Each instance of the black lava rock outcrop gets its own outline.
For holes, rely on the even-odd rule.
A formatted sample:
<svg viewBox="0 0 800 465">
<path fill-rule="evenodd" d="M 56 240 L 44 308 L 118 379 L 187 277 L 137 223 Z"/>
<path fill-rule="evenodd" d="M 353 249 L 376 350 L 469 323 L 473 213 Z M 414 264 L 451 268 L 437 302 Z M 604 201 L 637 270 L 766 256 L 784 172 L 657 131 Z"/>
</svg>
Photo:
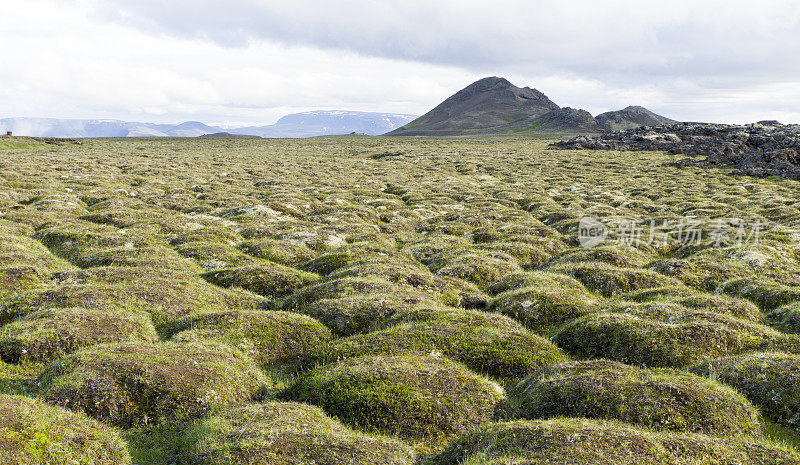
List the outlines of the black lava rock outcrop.
<svg viewBox="0 0 800 465">
<path fill-rule="evenodd" d="M 716 166 L 726 166 L 734 168 L 734 174 L 758 177 L 777 176 L 800 180 L 800 125 L 785 125 L 772 121 L 763 121 L 758 123 L 743 125 L 708 124 L 698 123 L 683 123 L 610 132 L 595 137 L 581 136 L 552 144 L 551 148 L 566 149 L 620 150 L 647 151 L 665 151 L 675 154 L 685 154 L 691 157 L 665 164 L 678 167 L 697 166 L 703 167 Z"/>
</svg>

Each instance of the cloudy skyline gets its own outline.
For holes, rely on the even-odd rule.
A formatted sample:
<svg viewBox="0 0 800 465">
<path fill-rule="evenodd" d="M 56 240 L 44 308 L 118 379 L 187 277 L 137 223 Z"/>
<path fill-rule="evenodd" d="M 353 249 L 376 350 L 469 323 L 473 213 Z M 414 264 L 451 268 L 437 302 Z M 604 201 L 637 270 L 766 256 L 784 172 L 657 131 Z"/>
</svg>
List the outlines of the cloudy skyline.
<svg viewBox="0 0 800 465">
<path fill-rule="evenodd" d="M 586 109 L 594 114 L 638 104 L 675 119 L 743 123 L 767 118 L 800 123 L 800 12 L 792 1 L 682 1 L 659 2 L 609 1 L 511 1 L 433 0 L 378 1 L 170 0 L 29 0 L 1 5 L 0 34 L 3 55 L 0 70 L 0 117 L 100 118 L 160 122 L 201 121 L 212 124 L 269 124 L 285 114 L 316 109 L 332 109 L 421 114 L 476 79 L 491 75 L 504 76 L 516 85 L 536 87 L 559 105 Z"/>
</svg>

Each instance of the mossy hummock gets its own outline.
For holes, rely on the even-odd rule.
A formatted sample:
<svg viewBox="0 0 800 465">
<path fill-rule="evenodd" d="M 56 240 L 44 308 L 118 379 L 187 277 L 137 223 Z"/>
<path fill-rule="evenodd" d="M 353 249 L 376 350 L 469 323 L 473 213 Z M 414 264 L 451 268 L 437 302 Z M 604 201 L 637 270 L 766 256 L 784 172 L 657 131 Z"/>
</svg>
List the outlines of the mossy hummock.
<svg viewBox="0 0 800 465">
<path fill-rule="evenodd" d="M 153 344 L 135 343 L 97 345 L 77 352 L 45 368 L 36 380 L 40 396 L 49 403 L 81 411 L 98 420 L 124 427 L 193 415 L 213 407 L 250 400 L 258 395 L 266 384 L 265 376 L 252 361 L 239 352 L 222 345 L 208 345 L 166 342 Z"/>
<path fill-rule="evenodd" d="M 729 464 L 800 464 L 800 455 L 771 443 L 749 440 L 716 438 L 703 435 L 656 432 L 613 421 L 605 421 L 567 418 L 535 421 L 520 421 L 493 423 L 478 428 L 454 441 L 442 452 L 431 458 L 431 465 L 527 465 L 598 464 L 621 465 L 656 464 L 661 465 L 710 463 Z"/>
<path fill-rule="evenodd" d="M 245 464 L 254 465 L 414 465 L 417 455 L 410 447 L 395 439 L 356 432 L 327 416 L 320 408 L 304 404 L 288 402 L 269 402 L 261 404 L 247 404 L 226 409 L 203 418 L 186 431 L 186 436 L 196 438 L 186 454 L 190 462 L 211 465 Z"/>
<path fill-rule="evenodd" d="M 159 340 L 148 313 L 133 310 L 124 312 L 109 310 L 78 308 L 51 308 L 30 313 L 0 328 L 0 357 L 3 361 L 11 363 L 49 363 L 82 348 L 101 343 L 128 342 L 155 342 Z"/>
<path fill-rule="evenodd" d="M 777 352 L 757 352 L 738 356 L 717 359 L 692 367 L 691 372 L 728 384 L 736 389 L 761 409 L 765 417 L 779 424 L 796 429 L 800 429 L 800 386 L 798 382 L 798 373 L 800 373 L 800 356 Z"/>
<path fill-rule="evenodd" d="M 649 302 L 629 305 L 619 305 L 606 311 L 582 317 L 562 327 L 554 337 L 554 341 L 567 352 L 581 358 L 606 358 L 626 363 L 651 367 L 685 367 L 718 357 L 737 354 L 766 347 L 792 347 L 798 344 L 781 333 L 763 325 L 712 312 L 688 309 L 678 304 L 666 302 Z"/>
<path fill-rule="evenodd" d="M 173 329 L 172 341 L 181 342 L 217 342 L 228 345 L 241 351 L 264 367 L 274 364 L 284 363 L 306 353 L 314 350 L 332 338 L 331 332 L 318 321 L 310 317 L 291 312 L 273 311 L 251 311 L 240 310 L 214 313 L 207 313 L 190 316 L 178 322 Z"/>
<path fill-rule="evenodd" d="M 617 420 L 653 429 L 731 437 L 749 436 L 756 439 L 762 434 L 759 413 L 745 398 L 731 389 L 688 373 L 665 369 L 641 369 L 605 360 L 595 360 L 555 365 L 542 369 L 519 383 L 508 391 L 510 417 L 525 419 L 540 419 L 556 417 L 578 417 Z"/>
<path fill-rule="evenodd" d="M 397 355 L 438 353 L 462 363 L 474 371 L 484 374 L 504 383 L 516 382 L 530 372 L 548 365 L 565 361 L 567 356 L 550 341 L 530 333 L 518 323 L 506 317 L 477 311 L 457 310 L 436 310 L 432 311 L 415 311 L 399 314 L 389 322 L 395 324 L 382 330 L 335 340 L 315 351 L 309 352 L 302 358 L 306 366 L 325 364 L 350 357 L 369 355 Z"/>
<path fill-rule="evenodd" d="M 599 311 L 604 300 L 591 293 L 579 282 L 571 277 L 549 273 L 535 272 L 519 278 L 519 286 L 499 294 L 489 303 L 488 310 L 499 313 L 513 318 L 535 333 L 546 335 L 562 325 L 579 317 Z M 511 279 L 494 288 L 498 290 L 515 284 Z"/>
<path fill-rule="evenodd" d="M 132 463 L 126 445 L 115 430 L 80 413 L 49 405 L 34 399 L 20 396 L 0 395 L 0 462 L 7 465 L 51 464 L 65 464 L 123 465 Z"/>
<path fill-rule="evenodd" d="M 370 356 L 345 359 L 335 364 L 317 368 L 302 377 L 281 396 L 287 399 L 320 405 L 325 411 L 351 426 L 366 431 L 386 433 L 417 441 L 427 441 L 462 432 L 476 424 L 490 420 L 497 405 L 504 396 L 502 387 L 475 374 L 445 357 L 408 355 L 404 356 Z"/>
</svg>

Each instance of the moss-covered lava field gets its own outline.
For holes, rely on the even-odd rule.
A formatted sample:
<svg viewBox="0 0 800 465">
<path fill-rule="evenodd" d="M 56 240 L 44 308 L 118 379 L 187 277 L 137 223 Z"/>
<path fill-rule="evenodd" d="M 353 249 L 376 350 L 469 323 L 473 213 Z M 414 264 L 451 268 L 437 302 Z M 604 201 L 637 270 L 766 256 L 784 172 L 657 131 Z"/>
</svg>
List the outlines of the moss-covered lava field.
<svg viewBox="0 0 800 465">
<path fill-rule="evenodd" d="M 345 136 L 307 139 L 0 139 L 0 462 L 15 464 L 370 465 L 677 464 L 800 464 L 800 182 L 786 179 L 733 176 L 728 168 L 664 167 L 682 154 L 548 149 L 549 140 L 503 138 L 443 139 Z"/>
</svg>

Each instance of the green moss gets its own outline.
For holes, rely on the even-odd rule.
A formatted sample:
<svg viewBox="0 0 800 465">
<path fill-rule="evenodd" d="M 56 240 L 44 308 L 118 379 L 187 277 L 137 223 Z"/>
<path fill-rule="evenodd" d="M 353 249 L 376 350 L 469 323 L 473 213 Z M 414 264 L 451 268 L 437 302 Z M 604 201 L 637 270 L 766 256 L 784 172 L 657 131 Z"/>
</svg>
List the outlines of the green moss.
<svg viewBox="0 0 800 465">
<path fill-rule="evenodd" d="M 451 277 L 434 275 L 426 268 L 409 257 L 399 257 L 359 260 L 342 267 L 328 275 L 328 279 L 353 278 L 360 277 L 364 278 L 373 277 L 384 279 L 390 282 L 413 287 L 419 290 L 436 296 L 438 301 L 446 305 L 473 308 L 481 308 L 485 306 L 487 298 L 473 283 Z"/>
<path fill-rule="evenodd" d="M 772 281 L 766 278 L 742 278 L 728 281 L 723 284 L 720 289 L 721 292 L 732 296 L 746 298 L 759 306 L 762 310 L 767 311 L 789 304 L 800 299 L 800 287 L 788 286 Z"/>
<path fill-rule="evenodd" d="M 324 275 L 328 274 L 350 263 L 369 257 L 373 257 L 390 256 L 397 253 L 395 247 L 378 244 L 360 243 L 355 243 L 326 252 L 308 261 L 301 263 L 298 267 L 303 270 Z"/>
<path fill-rule="evenodd" d="M 552 419 L 540 421 L 518 421 L 489 424 L 479 428 L 453 442 L 442 452 L 430 460 L 431 465 L 497 465 L 599 463 L 614 465 L 658 464 L 669 465 L 678 463 L 685 464 L 713 463 L 728 464 L 753 463 L 799 463 L 799 455 L 767 442 L 714 438 L 702 435 L 655 432 L 615 422 L 579 419 Z"/>
<path fill-rule="evenodd" d="M 100 343 L 117 342 L 157 342 L 158 337 L 148 314 L 140 311 L 118 312 L 111 310 L 76 308 L 55 308 L 32 312 L 0 328 L 0 359 L 10 363 L 44 363 L 51 362 L 82 348 Z"/>
<path fill-rule="evenodd" d="M 170 421 L 140 425 L 123 430 L 124 437 L 128 444 L 128 449 L 134 464 L 160 465 L 174 465 L 188 462 L 188 451 L 197 440 L 193 434 L 187 434 L 188 430 L 194 426 L 197 420 L 188 418 Z"/>
<path fill-rule="evenodd" d="M 192 313 L 217 309 L 254 309 L 263 306 L 263 298 L 242 291 L 221 289 L 206 282 L 199 278 L 177 272 L 144 268 L 106 267 L 87 271 L 62 273 L 56 278 L 64 283 L 50 290 L 29 292 L 0 303 L 0 321 L 6 322 L 38 310 L 61 307 L 76 307 L 126 312 L 142 310 L 149 313 L 157 329 L 162 333 L 178 320 Z"/>
<path fill-rule="evenodd" d="M 696 366 L 691 369 L 695 373 L 732 386 L 760 408 L 764 416 L 779 424 L 796 429 L 800 428 L 800 388 L 797 383 L 797 374 L 800 370 L 800 356 L 776 352 L 759 352 L 712 360 Z"/>
<path fill-rule="evenodd" d="M 756 322 L 764 322 L 764 315 L 754 304 L 744 299 L 730 297 L 724 295 L 696 294 L 696 295 L 675 299 L 675 302 L 688 308 L 714 312 L 720 314 L 727 315 L 746 320 Z"/>
<path fill-rule="evenodd" d="M 0 301 L 15 294 L 23 292 L 27 290 L 46 286 L 49 282 L 48 276 L 37 268 L 30 266 L 16 266 L 12 267 L 7 267 L 0 269 Z"/>
<path fill-rule="evenodd" d="M 176 247 L 177 252 L 183 256 L 197 261 L 203 270 L 217 270 L 217 269 L 238 267 L 248 265 L 256 262 L 256 260 L 235 248 L 226 244 L 221 244 L 214 242 L 195 241 L 182 244 Z"/>
<path fill-rule="evenodd" d="M 764 420 L 764 432 L 765 438 L 769 439 L 772 442 L 790 450 L 796 453 L 800 453 L 800 434 L 796 430 L 779 425 L 768 420 Z"/>
<path fill-rule="evenodd" d="M 353 296 L 377 294 L 393 294 L 409 304 L 421 304 L 438 303 L 436 298 L 418 290 L 411 286 L 398 285 L 376 277 L 368 277 L 364 278 L 345 278 L 326 280 L 299 290 L 293 294 L 286 297 L 279 302 L 279 309 L 302 312 L 305 307 L 323 299 L 339 299 Z"/>
<path fill-rule="evenodd" d="M 458 248 L 445 250 L 434 256 L 428 267 L 437 275 L 457 278 L 472 282 L 481 287 L 487 286 L 508 274 L 523 271 L 511 255 L 503 252 L 480 249 L 463 250 Z"/>
<path fill-rule="evenodd" d="M 32 387 L 32 382 L 41 371 L 43 367 L 41 364 L 9 364 L 0 360 L 0 393 L 12 395 L 28 395 Z"/>
<path fill-rule="evenodd" d="M 686 287 L 680 287 L 664 286 L 666 287 L 649 288 L 631 292 L 619 296 L 619 298 L 625 301 L 636 302 L 667 301 L 673 301 L 677 299 L 686 298 L 698 295 L 696 290 Z M 704 297 L 708 294 L 702 294 Z"/>
<path fill-rule="evenodd" d="M 714 260 L 707 257 L 696 257 L 692 256 L 687 259 L 668 259 L 656 260 L 647 264 L 646 268 L 679 280 L 685 284 L 699 290 L 712 292 L 725 282 L 732 279 L 750 275 L 745 267 L 720 260 Z"/>
<path fill-rule="evenodd" d="M 339 298 L 321 299 L 302 307 L 299 311 L 320 321 L 338 336 L 347 336 L 374 331 L 382 326 L 395 315 L 416 308 L 430 310 L 447 308 L 433 300 L 426 303 L 420 302 L 418 294 L 408 299 L 401 293 L 370 293 L 362 295 L 352 295 Z"/>
<path fill-rule="evenodd" d="M 10 465 L 45 464 L 85 464 L 108 465 L 130 464 L 131 460 L 124 442 L 114 430 L 81 414 L 57 407 L 50 406 L 33 399 L 20 396 L 0 395 L 0 462 Z"/>
<path fill-rule="evenodd" d="M 247 241 L 239 244 L 239 248 L 244 252 L 254 257 L 264 259 L 289 266 L 296 266 L 315 257 L 315 252 L 303 244 L 299 244 L 291 241 L 265 238 Z"/>
<path fill-rule="evenodd" d="M 49 403 L 81 411 L 98 420 L 125 427 L 183 417 L 211 408 L 254 398 L 265 385 L 265 377 L 253 362 L 238 352 L 223 346 L 169 343 L 146 344 L 142 343 L 97 345 L 77 352 L 46 368 L 37 379 L 41 397 Z"/>
<path fill-rule="evenodd" d="M 502 397 L 502 388 L 470 372 L 446 358 L 426 356 L 383 356 L 350 358 L 334 364 L 316 369 L 298 380 L 284 395 L 286 399 L 308 402 L 321 406 L 325 411 L 350 425 L 366 431 L 381 432 L 419 441 L 428 440 L 462 432 L 476 424 L 490 419 L 498 402 Z"/>
<path fill-rule="evenodd" d="M 493 290 L 498 290 L 507 287 L 514 287 L 514 289 L 500 293 L 491 301 L 488 307 L 489 311 L 497 312 L 515 319 L 537 334 L 547 334 L 565 323 L 582 316 L 598 311 L 603 300 L 588 291 L 581 283 L 570 277 L 551 273 L 535 272 L 524 275 L 517 275 L 511 280 L 496 284 Z"/>
<path fill-rule="evenodd" d="M 458 310 L 427 310 L 396 314 L 391 322 L 392 326 L 382 330 L 335 340 L 302 358 L 306 365 L 324 365 L 344 358 L 368 355 L 398 355 L 415 354 L 424 355 L 438 353 L 462 363 L 472 370 L 492 377 L 505 383 L 516 382 L 530 372 L 547 365 L 564 361 L 567 357 L 553 344 L 547 340 L 529 333 L 521 325 L 506 317 L 476 311 Z"/>
<path fill-rule="evenodd" d="M 639 365 L 682 366 L 756 350 L 782 350 L 800 354 L 800 336 L 790 333 L 791 311 L 775 312 L 768 321 L 774 328 L 761 326 L 762 315 L 800 300 L 797 182 L 726 176 L 723 170 L 664 168 L 663 163 L 679 157 L 665 152 L 601 152 L 546 150 L 547 141 L 515 137 L 494 138 L 404 139 L 347 136 L 308 139 L 250 140 L 205 138 L 84 140 L 80 145 L 59 141 L 37 142 L 42 150 L 6 151 L 0 166 L 0 284 L 0 324 L 19 326 L 34 312 L 86 311 L 93 315 L 148 315 L 162 338 L 170 337 L 182 323 L 180 339 L 205 341 L 220 350 L 247 351 L 278 333 L 292 346 L 308 328 L 288 317 L 269 328 L 259 312 L 293 309 L 315 317 L 361 351 L 372 332 L 388 340 L 368 349 L 378 358 L 396 351 L 410 355 L 445 353 L 505 382 L 537 369 L 539 342 L 529 331 L 551 336 L 575 356 L 615 358 Z M 184 431 L 194 425 L 192 417 L 165 426 L 136 423 L 136 462 L 186 463 Z M 717 223 L 730 218 L 762 223 L 759 244 L 687 245 L 646 225 L 650 221 L 671 230 L 696 220 L 707 238 Z M 600 307 L 526 316 L 527 332 L 498 313 L 460 312 L 456 307 L 476 309 L 526 302 L 530 288 L 558 303 L 595 298 Z M 35 363 L 0 364 L 0 391 L 30 394 Z M 594 217 L 610 227 L 605 244 L 591 249 L 581 248 L 577 229 L 582 217 Z M 260 367 L 276 380 L 267 389 L 274 392 L 296 380 L 295 362 L 306 350 Z M 275 299 L 276 286 L 294 275 L 302 264 L 327 273 L 314 283 L 289 284 L 284 296 Z M 273 267 L 272 262 L 291 267 L 276 282 L 241 270 L 252 265 Z M 625 246 L 619 225 L 638 219 L 645 245 Z M 203 280 L 202 272 L 243 271 L 222 288 Z M 251 286 L 267 286 L 267 298 L 238 287 L 252 278 Z M 31 331 L 30 344 L 49 345 L 44 332 Z M 259 352 L 271 356 L 284 348 L 280 342 Z M 306 348 L 323 329 L 314 322 Z M 569 457 L 561 462 L 588 463 L 604 461 Z M 683 462 L 708 463 L 703 455 L 689 456 Z M 739 453 L 738 463 L 759 462 Z M 370 157 L 400 151 L 403 156 Z M 340 343 L 326 340 L 317 350 Z M 738 233 L 731 221 L 724 232 Z"/>
<path fill-rule="evenodd" d="M 188 462 L 215 465 L 242 463 L 254 465 L 371 465 L 377 464 L 396 465 L 411 465 L 416 463 L 416 454 L 411 448 L 397 440 L 355 432 L 325 415 L 321 409 L 303 404 L 287 402 L 270 402 L 262 404 L 250 404 L 223 410 L 203 419 L 186 432 L 187 436 L 197 438 L 187 453 Z"/>
<path fill-rule="evenodd" d="M 203 225 L 196 223 L 192 225 L 189 231 L 179 234 L 171 238 L 170 242 L 174 245 L 177 246 L 193 242 L 214 243 L 221 245 L 232 245 L 240 242 L 242 238 L 237 232 L 230 228 L 220 225 Z"/>
<path fill-rule="evenodd" d="M 652 260 L 652 256 L 633 247 L 598 246 L 593 248 L 583 248 L 571 249 L 561 254 L 553 259 L 552 263 L 575 263 L 588 261 L 605 263 L 622 268 L 637 268 L 642 267 Z"/>
<path fill-rule="evenodd" d="M 764 315 L 758 307 L 746 299 L 731 297 L 726 295 L 712 294 L 699 292 L 686 288 L 674 288 L 666 287 L 648 289 L 619 296 L 619 301 L 622 306 L 628 305 L 624 302 L 658 302 L 678 304 L 686 308 L 716 313 L 723 315 L 727 315 L 761 324 L 764 320 Z"/>
<path fill-rule="evenodd" d="M 546 247 L 526 241 L 521 240 L 515 241 L 504 240 L 485 245 L 483 248 L 490 251 L 496 251 L 505 253 L 514 258 L 517 264 L 524 269 L 531 269 L 541 265 L 548 261 L 553 255 Z"/>
<path fill-rule="evenodd" d="M 468 247 L 470 243 L 466 240 L 462 238 L 445 234 L 433 234 L 420 241 L 413 242 L 405 246 L 402 250 L 410 255 L 417 260 L 426 265 L 430 264 L 433 260 L 435 256 L 447 250 L 462 247 Z"/>
<path fill-rule="evenodd" d="M 315 349 L 332 338 L 330 331 L 318 321 L 310 317 L 289 312 L 269 311 L 240 311 L 216 313 L 207 313 L 191 316 L 178 322 L 173 329 L 171 340 L 178 342 L 193 342 L 214 341 L 226 344 L 239 350 L 263 366 L 284 362 Z"/>
<path fill-rule="evenodd" d="M 684 367 L 717 357 L 745 352 L 759 348 L 794 344 L 778 332 L 768 327 L 729 316 L 700 310 L 691 310 L 676 304 L 660 302 L 627 305 L 619 304 L 609 312 L 600 313 L 580 318 L 562 328 L 554 337 L 557 344 L 569 353 L 584 358 L 606 358 L 626 363 L 656 367 Z"/>
<path fill-rule="evenodd" d="M 0 267 L 9 269 L 12 277 L 15 269 L 23 269 L 29 266 L 42 274 L 49 272 L 62 271 L 70 268 L 71 266 L 63 260 L 51 254 L 49 250 L 40 243 L 32 238 L 15 234 L 13 229 L 9 228 L 1 228 L 0 232 L 3 236 L 3 240 L 0 244 Z"/>
<path fill-rule="evenodd" d="M 605 297 L 609 297 L 644 289 L 669 286 L 680 287 L 681 283 L 673 279 L 649 270 L 634 268 L 620 268 L 601 262 L 578 262 L 574 263 L 557 264 L 549 267 L 548 271 L 566 274 L 575 278 L 590 290 L 598 292 Z"/>
<path fill-rule="evenodd" d="M 538 419 L 557 417 L 577 417 L 616 420 L 652 429 L 733 437 L 747 436 L 757 438 L 762 433 L 758 411 L 738 393 L 721 385 L 684 372 L 663 369 L 657 370 L 642 369 L 604 360 L 565 363 L 544 368 L 522 381 L 508 392 L 511 418 Z"/>
<path fill-rule="evenodd" d="M 276 263 L 262 262 L 258 264 L 237 268 L 226 269 L 207 272 L 202 275 L 206 280 L 216 285 L 224 287 L 240 287 L 263 296 L 276 298 L 288 295 L 319 280 L 319 276 L 313 273 L 305 272 Z"/>
<path fill-rule="evenodd" d="M 800 334 L 800 300 L 777 308 L 771 311 L 766 314 L 766 322 L 772 327 L 784 332 L 794 334 Z"/>
</svg>

